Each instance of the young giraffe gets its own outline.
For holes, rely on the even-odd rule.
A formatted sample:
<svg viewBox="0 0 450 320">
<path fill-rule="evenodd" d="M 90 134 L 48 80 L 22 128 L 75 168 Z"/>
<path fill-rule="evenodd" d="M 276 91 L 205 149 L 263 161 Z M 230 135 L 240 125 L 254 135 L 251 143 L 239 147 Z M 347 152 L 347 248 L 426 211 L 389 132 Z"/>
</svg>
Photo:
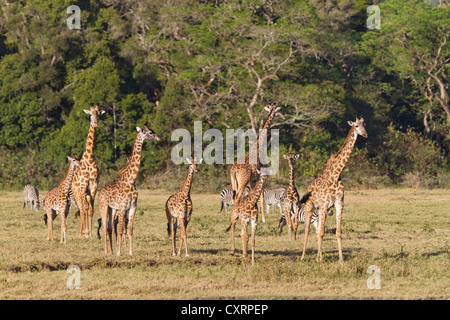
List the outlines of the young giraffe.
<svg viewBox="0 0 450 320">
<path fill-rule="evenodd" d="M 319 177 L 310 185 L 305 196 L 305 237 L 302 256 L 302 260 L 305 255 L 310 226 L 312 210 L 318 210 L 319 224 L 316 231 L 318 242 L 318 261 L 322 262 L 322 242 L 324 234 L 324 227 L 327 211 L 333 206 L 335 206 L 336 212 L 336 233 L 339 255 L 339 261 L 342 266 L 343 260 L 341 242 L 341 220 L 344 203 L 344 187 L 340 176 L 348 161 L 357 138 L 360 135 L 367 139 L 367 134 L 364 125 L 364 120 L 361 116 L 360 120 L 357 117 L 355 122 L 347 121 L 351 127 L 350 131 L 341 149 L 334 155 L 330 159 L 327 163 L 326 167 Z"/>
<path fill-rule="evenodd" d="M 119 217 L 118 236 L 118 249 L 117 256 L 120 256 L 121 250 L 121 245 L 124 239 L 124 217 L 128 211 L 128 228 L 127 233 L 129 240 L 129 254 L 132 255 L 132 241 L 133 221 L 137 203 L 137 191 L 135 187 L 135 183 L 140 167 L 142 146 L 145 140 L 152 140 L 162 141 L 159 136 L 146 126 L 143 128 L 136 127 L 137 133 L 134 139 L 132 153 L 130 159 L 127 164 L 119 173 L 118 177 L 104 186 L 99 193 L 99 208 L 102 221 L 104 240 L 105 255 L 108 253 L 107 236 L 107 229 L 109 234 L 110 251 L 113 252 L 112 226 L 116 213 Z"/>
<path fill-rule="evenodd" d="M 241 221 L 242 226 L 241 231 L 241 237 L 243 252 L 243 256 L 245 259 L 248 255 L 247 249 L 249 237 L 248 238 L 247 227 L 249 222 L 251 223 L 252 233 L 251 237 L 252 255 L 252 265 L 254 265 L 255 234 L 258 220 L 258 209 L 257 204 L 262 192 L 264 183 L 268 176 L 260 174 L 260 177 L 254 189 L 252 189 L 248 195 L 238 203 L 233 206 L 232 216 L 230 225 L 227 229 L 228 232 L 231 228 L 232 247 L 231 254 L 234 254 L 235 249 L 234 230 L 238 217 Z"/>
<path fill-rule="evenodd" d="M 298 212 L 300 205 L 300 200 L 299 195 L 295 186 L 294 175 L 294 166 L 295 162 L 299 157 L 301 155 L 291 153 L 289 156 L 283 155 L 284 159 L 288 160 L 289 164 L 289 185 L 282 197 L 281 202 L 281 207 L 288 226 L 288 237 L 290 242 L 292 240 L 291 233 L 291 224 L 294 230 L 294 239 L 296 239 L 297 230 L 298 226 L 298 215 L 294 213 Z"/>
<path fill-rule="evenodd" d="M 71 185 L 75 169 L 81 165 L 79 161 L 75 155 L 74 158 L 68 157 L 70 162 L 68 170 L 64 179 L 60 183 L 57 187 L 48 192 L 44 200 L 46 213 L 47 217 L 48 231 L 47 240 L 53 240 L 53 218 L 60 214 L 61 222 L 61 243 L 66 243 L 66 220 L 65 220 L 69 210 L 69 206 L 67 205 L 69 189 Z"/>
<path fill-rule="evenodd" d="M 82 236 L 83 225 L 86 238 L 91 238 L 92 220 L 94 209 L 94 204 L 97 188 L 99 176 L 96 162 L 93 151 L 94 147 L 95 131 L 98 125 L 98 117 L 106 112 L 103 110 L 99 110 L 98 102 L 95 107 L 92 103 L 89 110 L 83 109 L 83 112 L 90 115 L 90 126 L 84 150 L 84 152 L 80 161 L 81 165 L 75 171 L 71 189 L 80 212 L 80 226 L 79 235 Z"/>
<path fill-rule="evenodd" d="M 179 224 L 182 231 L 179 250 L 177 255 L 180 256 L 183 243 L 185 244 L 185 253 L 187 258 L 189 256 L 187 246 L 187 237 L 186 230 L 192 214 L 192 201 L 190 195 L 190 190 L 192 183 L 194 172 L 198 172 L 196 160 L 192 156 L 191 159 L 185 158 L 190 165 L 188 175 L 182 183 L 181 188 L 177 193 L 169 197 L 166 203 L 166 216 L 168 220 L 168 232 L 171 237 L 172 243 L 172 255 L 175 256 L 176 229 Z M 201 164 L 202 160 L 201 158 L 197 164 Z"/>
<path fill-rule="evenodd" d="M 244 190 L 248 183 L 252 185 L 254 181 L 258 179 L 257 171 L 260 170 L 261 165 L 259 157 L 260 142 L 266 142 L 268 131 L 275 116 L 280 107 L 276 107 L 275 102 L 264 108 L 269 114 L 263 126 L 258 135 L 256 143 L 251 146 L 249 151 L 245 157 L 244 164 L 234 163 L 230 171 L 232 189 L 236 192 L 233 202 L 237 202 L 240 200 Z M 264 198 L 262 194 L 260 201 L 261 207 L 262 221 L 265 222 L 264 207 Z M 256 156 L 256 159 L 250 159 L 250 155 Z"/>
</svg>

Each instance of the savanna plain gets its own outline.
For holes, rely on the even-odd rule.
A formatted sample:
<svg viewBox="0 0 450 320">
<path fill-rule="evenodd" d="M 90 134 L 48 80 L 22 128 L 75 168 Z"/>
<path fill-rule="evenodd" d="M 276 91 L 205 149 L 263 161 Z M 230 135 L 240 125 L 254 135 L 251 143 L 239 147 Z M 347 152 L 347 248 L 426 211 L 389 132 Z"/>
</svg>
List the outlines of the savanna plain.
<svg viewBox="0 0 450 320">
<path fill-rule="evenodd" d="M 54 241 L 46 241 L 47 228 L 44 224 L 42 210 L 37 212 L 22 209 L 22 191 L 0 191 L 0 299 L 450 299 L 449 220 L 450 190 L 438 189 L 433 190 L 400 188 L 390 189 L 346 191 L 342 235 L 344 266 L 339 265 L 335 233 L 335 216 L 327 217 L 324 241 L 324 260 L 320 265 L 316 260 L 317 240 L 312 226 L 305 260 L 300 260 L 304 234 L 302 223 L 296 240 L 288 241 L 286 226 L 280 235 L 277 229 L 280 214 L 278 208 L 266 215 L 266 223 L 260 217 L 256 237 L 255 265 L 251 266 L 251 258 L 242 258 L 239 222 L 236 228 L 236 254 L 231 256 L 231 235 L 224 230 L 229 226 L 231 210 L 220 213 L 220 197 L 216 194 L 191 193 L 194 209 L 187 231 L 189 256 L 172 257 L 164 206 L 170 192 L 163 190 L 140 190 L 133 234 L 133 257 L 124 249 L 120 257 L 104 254 L 103 240 L 97 238 L 98 207 L 96 202 L 93 224 L 93 238 L 88 240 L 78 236 L 80 219 L 74 217 L 75 208 L 68 215 L 67 243 L 63 245 L 59 243 L 61 219 L 54 220 Z M 80 289 L 68 289 L 67 279 L 72 275 L 66 271 L 71 264 L 80 267 Z M 369 277 L 368 268 L 373 265 L 380 269 L 380 289 L 369 289 L 367 283 Z M 46 191 L 41 191 L 41 198 L 45 197 Z M 177 244 L 180 240 L 178 231 Z"/>
</svg>

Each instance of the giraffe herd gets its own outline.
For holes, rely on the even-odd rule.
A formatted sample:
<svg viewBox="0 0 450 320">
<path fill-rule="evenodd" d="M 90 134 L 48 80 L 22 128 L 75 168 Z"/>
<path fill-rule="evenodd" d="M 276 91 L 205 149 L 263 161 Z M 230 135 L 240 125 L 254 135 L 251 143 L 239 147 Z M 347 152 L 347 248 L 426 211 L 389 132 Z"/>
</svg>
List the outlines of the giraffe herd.
<svg viewBox="0 0 450 320">
<path fill-rule="evenodd" d="M 293 153 L 283 156 L 289 163 L 289 184 L 281 199 L 280 205 L 287 224 L 289 241 L 291 241 L 291 227 L 296 240 L 300 209 L 304 210 L 304 219 L 305 227 L 302 260 L 305 256 L 312 215 L 318 215 L 318 226 L 316 230 L 318 244 L 317 261 L 322 262 L 322 244 L 325 220 L 332 207 L 336 209 L 336 235 L 340 264 L 343 264 L 341 237 L 341 221 L 344 204 L 344 186 L 341 180 L 341 174 L 348 161 L 358 136 L 367 137 L 363 117 L 348 122 L 351 128 L 341 149 L 329 159 L 323 172 L 308 187 L 305 193 L 301 198 L 295 186 L 294 175 L 294 165 L 300 155 Z M 48 226 L 47 240 L 53 240 L 53 221 L 57 215 L 61 220 L 61 243 L 66 243 L 66 219 L 70 206 L 69 194 L 73 194 L 76 203 L 80 211 L 80 222 L 79 237 L 92 238 L 92 221 L 94 214 L 94 205 L 99 179 L 99 171 L 94 155 L 95 130 L 100 116 L 106 112 L 100 109 L 98 103 L 83 111 L 90 116 L 90 126 L 83 154 L 80 160 L 77 156 L 69 157 L 69 165 L 66 175 L 57 187 L 48 192 L 43 202 Z M 129 255 L 133 254 L 132 247 L 133 221 L 137 206 L 138 193 L 134 184 L 139 173 L 142 147 L 145 140 L 155 140 L 160 143 L 161 138 L 147 126 L 143 128 L 136 127 L 136 133 L 133 143 L 132 153 L 125 167 L 121 169 L 114 180 L 105 184 L 98 193 L 100 217 L 99 222 L 103 229 L 104 247 L 105 254 L 112 253 L 115 244 L 117 248 L 117 255 L 121 255 L 121 246 L 127 234 L 129 241 Z M 259 160 L 259 151 L 267 137 L 268 132 L 279 108 L 273 103 L 264 108 L 268 113 L 262 129 L 258 132 L 257 139 L 246 154 L 244 163 L 234 163 L 230 171 L 233 207 L 230 225 L 227 230 L 231 230 L 232 247 L 231 254 L 235 252 L 234 231 L 237 220 L 241 221 L 242 256 L 247 257 L 248 235 L 246 226 L 251 225 L 251 238 L 252 264 L 254 264 L 255 237 L 259 212 L 257 203 L 259 199 L 263 223 L 265 222 L 264 211 L 264 184 L 268 176 L 262 173 L 262 165 Z M 165 207 L 168 233 L 172 241 L 172 255 L 180 255 L 184 244 L 186 257 L 188 257 L 187 238 L 186 230 L 191 217 L 193 208 L 190 192 L 194 173 L 198 172 L 198 166 L 204 159 L 186 158 L 189 168 L 188 175 L 182 183 L 179 191 L 168 198 Z M 178 253 L 176 253 L 176 229 L 181 227 L 181 238 Z M 113 238 L 113 230 L 114 220 L 118 225 L 115 242 Z M 251 187 L 249 194 L 242 195 L 249 182 Z M 250 159 L 252 152 L 256 150 L 257 159 Z"/>
</svg>

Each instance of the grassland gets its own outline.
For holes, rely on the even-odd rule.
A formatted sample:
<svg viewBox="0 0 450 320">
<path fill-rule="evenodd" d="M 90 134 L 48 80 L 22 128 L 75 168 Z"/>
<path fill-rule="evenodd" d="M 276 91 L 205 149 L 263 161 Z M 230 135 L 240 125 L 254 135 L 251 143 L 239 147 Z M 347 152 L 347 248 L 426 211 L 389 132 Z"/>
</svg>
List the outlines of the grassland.
<svg viewBox="0 0 450 320">
<path fill-rule="evenodd" d="M 161 190 L 140 190 L 134 234 L 134 254 L 131 258 L 125 249 L 121 257 L 104 255 L 102 242 L 95 237 L 89 240 L 78 237 L 79 218 L 75 218 L 73 209 L 68 218 L 68 239 L 66 245 L 59 244 L 60 218 L 55 219 L 54 242 L 46 240 L 47 230 L 42 218 L 43 211 L 35 212 L 22 210 L 21 191 L 0 191 L 0 299 L 227 299 L 231 298 L 244 299 L 450 299 L 449 221 L 450 195 L 448 190 L 386 189 L 379 190 L 347 191 L 343 219 L 343 249 L 345 262 L 343 268 L 339 265 L 334 231 L 335 217 L 328 217 L 324 242 L 325 260 L 321 265 L 316 262 L 316 239 L 313 232 L 309 240 L 307 259 L 300 261 L 303 233 L 294 241 L 288 242 L 286 228 L 280 236 L 276 230 L 279 217 L 278 208 L 266 217 L 266 223 L 259 222 L 256 240 L 255 266 L 241 256 L 240 239 L 236 237 L 237 255 L 230 255 L 231 242 L 230 235 L 224 231 L 229 224 L 229 214 L 218 213 L 220 206 L 219 196 L 212 194 L 192 194 L 194 206 L 193 216 L 188 228 L 188 242 L 190 257 L 172 257 L 164 208 L 169 192 Z M 69 265 L 78 265 L 81 269 L 81 290 L 69 290 L 66 285 Z M 377 265 L 381 271 L 381 289 L 368 290 L 366 283 L 368 278 L 367 267 Z M 97 206 L 93 225 L 97 226 L 98 210 Z M 236 236 L 240 237 L 238 225 Z"/>
</svg>

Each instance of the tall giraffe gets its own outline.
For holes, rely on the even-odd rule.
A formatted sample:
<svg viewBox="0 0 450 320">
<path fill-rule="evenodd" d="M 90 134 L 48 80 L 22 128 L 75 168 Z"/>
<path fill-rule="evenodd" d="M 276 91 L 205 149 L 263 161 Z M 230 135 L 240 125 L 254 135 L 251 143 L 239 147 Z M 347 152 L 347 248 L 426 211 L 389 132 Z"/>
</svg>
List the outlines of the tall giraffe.
<svg viewBox="0 0 450 320">
<path fill-rule="evenodd" d="M 132 255 L 132 241 L 133 221 L 137 203 L 137 191 L 135 187 L 135 182 L 140 168 L 142 147 L 145 140 L 153 140 L 162 141 L 159 136 L 146 126 L 143 128 L 136 127 L 137 133 L 134 139 L 132 153 L 126 166 L 120 170 L 118 177 L 111 182 L 107 183 L 99 192 L 99 208 L 102 221 L 104 240 L 105 255 L 108 253 L 107 236 L 107 229 L 108 231 L 111 254 L 113 250 L 112 227 L 116 213 L 119 217 L 118 236 L 118 250 L 117 255 L 120 256 L 121 250 L 121 245 L 124 239 L 124 221 L 125 215 L 128 211 L 128 228 L 127 233 L 129 240 L 129 254 Z"/>
<path fill-rule="evenodd" d="M 234 202 L 238 202 L 241 198 L 243 192 L 248 183 L 254 184 L 253 182 L 258 179 L 258 175 L 257 171 L 259 171 L 261 166 L 260 159 L 259 160 L 260 141 L 264 142 L 267 138 L 268 131 L 275 116 L 280 107 L 276 107 L 275 102 L 264 108 L 269 114 L 262 128 L 258 134 L 257 140 L 251 147 L 245 158 L 244 164 L 234 163 L 230 171 L 232 189 L 235 191 Z M 262 221 L 265 222 L 264 209 L 264 198 L 261 194 L 260 204 L 261 202 L 261 207 Z M 250 159 L 250 155 L 256 155 L 256 159 Z"/>
<path fill-rule="evenodd" d="M 83 154 L 80 161 L 81 165 L 75 171 L 71 189 L 80 212 L 80 227 L 79 234 L 81 237 L 83 226 L 86 239 L 87 237 L 91 238 L 92 220 L 94 212 L 94 203 L 98 185 L 99 175 L 97 164 L 93 152 L 94 148 L 95 132 L 98 125 L 98 117 L 106 112 L 103 110 L 99 110 L 98 102 L 95 107 L 91 103 L 90 110 L 84 109 L 83 112 L 90 115 L 90 126 Z"/>
<path fill-rule="evenodd" d="M 234 235 L 235 225 L 238 218 L 240 219 L 242 224 L 241 233 L 241 237 L 243 252 L 245 259 L 248 255 L 247 248 L 249 237 L 248 238 L 247 227 L 249 222 L 251 223 L 252 233 L 251 237 L 252 255 L 252 266 L 254 263 L 254 258 L 255 236 L 258 218 L 258 211 L 257 202 L 261 195 L 263 189 L 263 185 L 268 176 L 261 174 L 260 175 L 259 179 L 254 189 L 251 190 L 249 194 L 238 203 L 233 206 L 232 216 L 230 225 L 227 229 L 228 232 L 231 228 L 232 248 L 231 254 L 234 254 L 235 248 Z"/>
<path fill-rule="evenodd" d="M 364 124 L 364 120 L 361 116 L 360 120 L 357 117 L 355 122 L 347 121 L 351 127 L 350 131 L 343 145 L 339 151 L 328 160 L 326 167 L 317 179 L 308 187 L 307 192 L 303 198 L 306 200 L 305 207 L 305 237 L 302 256 L 302 260 L 305 255 L 311 220 L 312 210 L 318 210 L 319 224 L 316 230 L 318 245 L 318 261 L 322 261 L 322 244 L 326 214 L 333 205 L 336 210 L 336 233 L 339 255 L 339 261 L 342 266 L 343 260 L 341 242 L 341 221 L 344 203 L 344 187 L 340 176 L 348 161 L 358 136 L 368 137 Z"/>
<path fill-rule="evenodd" d="M 283 195 L 281 199 L 281 207 L 288 226 L 288 237 L 290 242 L 292 240 L 291 233 L 291 225 L 293 226 L 294 232 L 294 239 L 296 239 L 296 236 L 298 224 L 298 218 L 296 213 L 298 212 L 300 205 L 300 200 L 299 195 L 295 186 L 294 175 L 294 166 L 295 162 L 299 157 L 301 155 L 291 153 L 289 156 L 283 155 L 284 159 L 288 160 L 289 166 L 289 185 Z"/>
<path fill-rule="evenodd" d="M 61 243 L 66 243 L 66 217 L 69 211 L 69 206 L 67 205 L 68 197 L 69 190 L 72 182 L 75 169 L 81 165 L 80 162 L 75 155 L 74 158 L 68 157 L 70 163 L 65 177 L 60 183 L 57 187 L 48 192 L 44 200 L 46 213 L 47 217 L 48 231 L 47 240 L 53 240 L 53 220 L 58 214 L 61 219 Z"/>
<path fill-rule="evenodd" d="M 194 172 L 198 172 L 196 160 L 192 156 L 191 159 L 186 158 L 190 165 L 188 175 L 182 183 L 181 188 L 178 192 L 170 196 L 166 203 L 166 216 L 168 220 L 168 232 L 171 237 L 172 243 L 172 255 L 175 256 L 176 229 L 178 225 L 181 226 L 182 232 L 179 250 L 177 255 L 180 255 L 183 243 L 185 244 L 185 253 L 187 258 L 189 256 L 187 246 L 187 238 L 186 229 L 191 217 L 193 208 L 190 193 Z M 203 159 L 199 159 L 198 164 L 201 164 Z"/>
</svg>

